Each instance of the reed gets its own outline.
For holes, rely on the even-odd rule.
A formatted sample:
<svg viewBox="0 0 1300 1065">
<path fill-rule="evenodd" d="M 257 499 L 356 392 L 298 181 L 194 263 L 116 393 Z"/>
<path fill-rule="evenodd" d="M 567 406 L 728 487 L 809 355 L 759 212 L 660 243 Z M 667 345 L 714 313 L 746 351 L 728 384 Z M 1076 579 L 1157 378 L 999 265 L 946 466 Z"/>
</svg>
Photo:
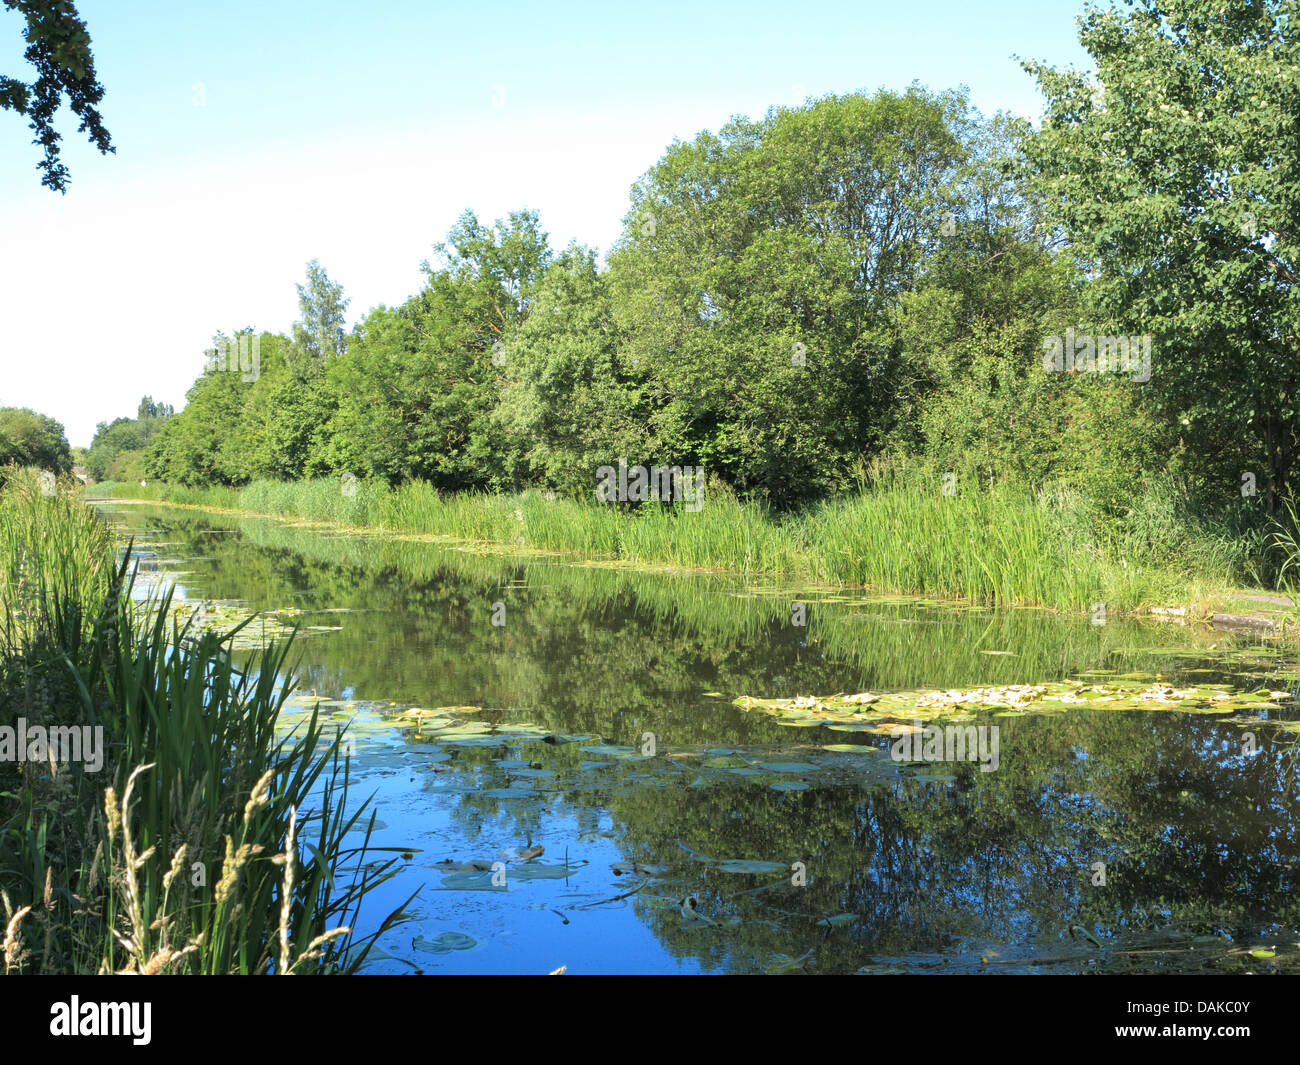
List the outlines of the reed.
<svg viewBox="0 0 1300 1065">
<path fill-rule="evenodd" d="M 1169 495 L 1153 489 L 1119 521 L 1108 519 L 1079 496 L 1055 490 L 1032 492 L 1003 484 L 944 493 L 939 485 L 890 473 L 798 513 L 777 515 L 759 501 L 739 501 L 722 482 L 712 482 L 702 508 L 689 511 L 683 503 L 630 506 L 541 494 L 440 493 L 428 484 L 357 481 L 355 495 L 344 495 L 336 478 L 291 482 L 258 481 L 237 492 L 234 509 L 254 514 L 325 521 L 346 525 L 483 542 L 640 564 L 711 569 L 747 576 L 816 581 L 893 593 L 932 595 L 1000 605 L 1036 605 L 1077 612 L 1102 602 L 1111 610 L 1203 601 L 1244 582 L 1267 584 L 1277 565 L 1260 536 L 1216 519 L 1197 520 L 1179 512 Z M 162 488 L 156 499 L 202 503 L 202 493 Z"/>
<path fill-rule="evenodd" d="M 293 683 L 287 660 L 292 641 L 272 645 L 236 667 L 230 633 L 197 632 L 171 616 L 170 592 L 136 603 L 127 556 L 116 557 L 106 526 L 68 493 L 45 499 L 31 481 L 15 477 L 0 499 L 0 723 L 102 729 L 104 764 L 61 760 L 0 762 L 0 892 L 6 973 L 336 973 L 356 970 L 374 940 L 397 919 L 391 913 L 369 937 L 353 932 L 363 899 L 393 874 L 395 859 L 373 863 L 365 802 L 351 802 L 341 730 L 329 737 L 314 715 L 300 734 L 278 735 L 275 722 Z M 359 846 L 344 839 L 362 825 Z"/>
</svg>

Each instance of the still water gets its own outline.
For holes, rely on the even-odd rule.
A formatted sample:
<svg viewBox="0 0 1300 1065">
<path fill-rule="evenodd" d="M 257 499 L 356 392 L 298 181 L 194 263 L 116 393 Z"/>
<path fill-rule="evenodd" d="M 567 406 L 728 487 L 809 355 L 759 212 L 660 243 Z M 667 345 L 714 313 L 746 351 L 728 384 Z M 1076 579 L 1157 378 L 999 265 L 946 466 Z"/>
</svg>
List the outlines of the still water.
<svg viewBox="0 0 1300 1065">
<path fill-rule="evenodd" d="M 371 898 L 362 934 L 418 890 L 405 922 L 382 936 L 366 970 L 388 973 L 678 973 L 1174 972 L 1300 971 L 1297 715 L 1291 696 L 1251 716 L 1072 708 L 1052 716 L 980 713 L 975 722 L 997 730 L 997 761 L 906 762 L 892 757 L 890 736 L 823 726 L 793 728 L 732 704 L 738 696 L 785 697 L 1116 678 L 1297 691 L 1293 649 L 1193 626 L 1062 617 L 1043 611 L 991 611 L 825 588 L 766 587 L 729 578 L 648 574 L 546 558 L 517 558 L 387 538 L 348 536 L 273 521 L 244 521 L 161 507 L 106 505 L 103 513 L 136 543 L 143 578 L 170 582 L 194 605 L 266 612 L 300 626 L 292 717 L 314 701 L 352 736 L 354 796 L 373 796 L 376 847 L 396 848 L 402 871 Z"/>
</svg>

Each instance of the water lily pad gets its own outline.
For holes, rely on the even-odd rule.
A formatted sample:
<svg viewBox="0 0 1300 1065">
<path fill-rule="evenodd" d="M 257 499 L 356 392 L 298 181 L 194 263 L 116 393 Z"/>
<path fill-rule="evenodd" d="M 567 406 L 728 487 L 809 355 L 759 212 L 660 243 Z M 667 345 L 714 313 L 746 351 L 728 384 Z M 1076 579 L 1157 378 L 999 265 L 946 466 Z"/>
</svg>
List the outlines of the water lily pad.
<svg viewBox="0 0 1300 1065">
<path fill-rule="evenodd" d="M 580 866 L 572 864 L 566 866 L 562 864 L 548 865 L 531 862 L 509 867 L 507 874 L 508 879 L 523 881 L 540 880 L 557 880 L 568 879 L 580 871 Z"/>
<path fill-rule="evenodd" d="M 599 744 L 580 747 L 579 750 L 589 753 L 608 756 L 619 756 L 637 753 L 637 748 L 623 745 Z"/>
<path fill-rule="evenodd" d="M 825 918 L 816 922 L 817 926 L 824 927 L 836 927 L 855 923 L 860 920 L 859 915 L 851 913 L 842 913 L 831 917 Z"/>
<path fill-rule="evenodd" d="M 493 884 L 493 872 L 470 872 L 454 874 L 444 878 L 441 885 L 440 890 L 464 890 L 504 892 L 508 890 L 506 884 Z"/>
<path fill-rule="evenodd" d="M 455 951 L 472 949 L 478 944 L 472 937 L 458 932 L 446 932 L 432 939 L 423 936 L 415 937 L 412 941 L 413 948 L 424 953 L 435 954 L 447 954 Z"/>
<path fill-rule="evenodd" d="M 761 768 L 772 772 L 787 773 L 815 772 L 818 766 L 804 762 L 766 762 L 761 764 Z"/>
<path fill-rule="evenodd" d="M 781 791 L 800 791 L 809 789 L 810 785 L 802 781 L 788 780 L 782 780 L 769 785 L 770 789 Z"/>
<path fill-rule="evenodd" d="M 525 789 L 509 787 L 499 787 L 482 790 L 481 794 L 493 798 L 505 800 L 518 800 L 536 797 L 538 793 Z"/>
<path fill-rule="evenodd" d="M 762 874 L 785 873 L 788 868 L 787 864 L 768 861 L 731 859 L 718 862 L 715 868 L 722 872 L 742 874 Z"/>
</svg>

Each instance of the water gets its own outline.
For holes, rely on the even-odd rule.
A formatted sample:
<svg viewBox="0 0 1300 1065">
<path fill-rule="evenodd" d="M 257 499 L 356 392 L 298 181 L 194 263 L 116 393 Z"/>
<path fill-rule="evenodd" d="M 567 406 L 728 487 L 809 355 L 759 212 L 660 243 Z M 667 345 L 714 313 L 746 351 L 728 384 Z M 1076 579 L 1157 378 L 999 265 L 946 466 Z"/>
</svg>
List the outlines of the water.
<svg viewBox="0 0 1300 1065">
<path fill-rule="evenodd" d="M 1151 972 L 1300 971 L 1296 749 L 1291 698 L 1250 724 L 1216 715 L 1075 709 L 1049 716 L 978 716 L 977 724 L 998 726 L 998 767 L 985 773 L 978 762 L 911 764 L 893 760 L 888 736 L 788 726 L 731 704 L 734 698 L 1052 682 L 1087 673 L 1296 691 L 1295 659 L 1287 649 L 1196 627 L 1059 617 L 1043 611 L 995 612 L 845 591 L 760 587 L 717 577 L 663 576 L 466 551 L 395 539 L 350 537 L 274 522 L 240 522 L 163 508 L 113 506 L 104 511 L 139 541 L 145 575 L 173 582 L 190 600 L 239 601 L 243 609 L 289 611 L 308 634 L 297 646 L 297 686 L 353 730 L 356 796 L 374 795 L 375 846 L 397 848 L 402 872 L 370 899 L 369 928 L 418 889 L 406 923 L 383 935 L 369 972 L 506 973 L 837 972 Z M 449 720 L 484 723 L 481 734 L 414 725 L 411 707 L 477 706 Z"/>
</svg>

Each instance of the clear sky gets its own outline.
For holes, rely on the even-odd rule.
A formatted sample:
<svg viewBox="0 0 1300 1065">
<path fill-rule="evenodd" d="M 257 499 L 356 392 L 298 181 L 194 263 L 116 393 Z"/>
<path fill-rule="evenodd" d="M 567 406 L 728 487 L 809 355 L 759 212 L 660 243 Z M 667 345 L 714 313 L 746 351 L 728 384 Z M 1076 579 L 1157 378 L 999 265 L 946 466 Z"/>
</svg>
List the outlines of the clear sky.
<svg viewBox="0 0 1300 1065">
<path fill-rule="evenodd" d="M 1005 109 L 1037 119 L 1042 100 L 1013 55 L 1087 69 L 1075 32 L 1081 0 L 874 0 L 618 4 L 436 3 L 407 0 L 79 0 L 106 95 L 101 110 L 118 153 L 100 157 L 64 115 L 64 157 L 73 177 L 66 197 L 42 187 L 25 119 L 0 111 L 0 406 L 29 406 L 63 421 L 72 444 L 88 445 L 97 422 L 134 414 L 141 394 L 181 407 L 213 332 L 244 327 L 286 332 L 297 314 L 296 290 L 308 260 L 318 258 L 351 298 L 349 325 L 379 303 L 397 304 L 419 289 L 419 265 L 466 207 L 488 222 L 516 208 L 537 208 L 556 248 L 574 240 L 606 250 L 619 232 L 630 185 L 673 140 L 812 95 L 904 87 L 915 80 L 934 90 L 964 85 L 984 113 Z M 0 11 L 0 72 L 30 81 L 18 14 Z"/>
</svg>

